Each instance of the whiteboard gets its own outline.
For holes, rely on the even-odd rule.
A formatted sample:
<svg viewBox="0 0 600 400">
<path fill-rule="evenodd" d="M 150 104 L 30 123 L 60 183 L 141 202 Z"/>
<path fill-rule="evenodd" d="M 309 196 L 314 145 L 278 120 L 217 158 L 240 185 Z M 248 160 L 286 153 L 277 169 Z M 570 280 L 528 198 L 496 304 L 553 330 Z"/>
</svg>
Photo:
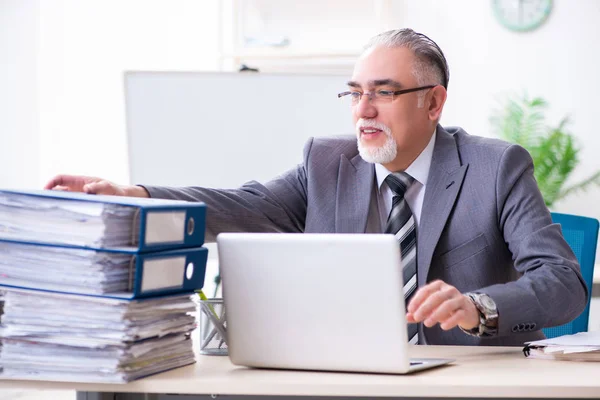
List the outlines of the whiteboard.
<svg viewBox="0 0 600 400">
<path fill-rule="evenodd" d="M 150 72 L 136 71 L 125 73 L 125 94 L 130 183 L 154 185 L 234 188 L 249 180 L 267 181 L 302 162 L 303 145 L 309 137 L 354 134 L 350 107 L 336 96 L 345 89 L 349 76 L 331 75 L 269 74 L 260 73 Z"/>
</svg>

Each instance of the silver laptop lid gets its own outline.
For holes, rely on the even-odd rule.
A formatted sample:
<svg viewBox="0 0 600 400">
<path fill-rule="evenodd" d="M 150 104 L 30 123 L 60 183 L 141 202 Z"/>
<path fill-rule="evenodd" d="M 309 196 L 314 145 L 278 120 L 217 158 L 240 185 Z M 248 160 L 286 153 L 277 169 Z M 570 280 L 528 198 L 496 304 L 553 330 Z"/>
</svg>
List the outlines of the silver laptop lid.
<svg viewBox="0 0 600 400">
<path fill-rule="evenodd" d="M 229 356 L 234 364 L 261 367 L 325 370 L 403 373 L 409 370 L 407 338 L 399 246 L 393 235 L 373 234 L 273 234 L 226 233 L 217 237 L 227 319 Z"/>
</svg>

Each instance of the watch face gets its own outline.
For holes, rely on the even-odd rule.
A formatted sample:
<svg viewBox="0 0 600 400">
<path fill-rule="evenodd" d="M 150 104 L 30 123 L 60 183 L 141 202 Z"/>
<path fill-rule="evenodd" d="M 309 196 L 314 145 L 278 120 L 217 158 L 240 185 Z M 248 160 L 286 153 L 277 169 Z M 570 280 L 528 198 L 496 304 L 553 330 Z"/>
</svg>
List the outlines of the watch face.
<svg viewBox="0 0 600 400">
<path fill-rule="evenodd" d="M 482 295 L 480 298 L 481 303 L 483 307 L 488 310 L 495 310 L 496 306 L 494 302 L 490 297 L 486 295 Z"/>
<path fill-rule="evenodd" d="M 492 0 L 492 6 L 496 17 L 500 23 L 509 29 L 516 31 L 528 31 L 536 28 L 543 24 L 548 17 L 552 9 L 553 0 Z"/>
</svg>

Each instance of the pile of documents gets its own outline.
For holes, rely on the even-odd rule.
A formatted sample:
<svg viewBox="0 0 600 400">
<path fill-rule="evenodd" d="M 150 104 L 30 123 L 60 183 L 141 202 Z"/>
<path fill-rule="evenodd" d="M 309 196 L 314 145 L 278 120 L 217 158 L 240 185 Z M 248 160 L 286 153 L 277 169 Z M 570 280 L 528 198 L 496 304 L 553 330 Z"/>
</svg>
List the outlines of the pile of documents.
<svg viewBox="0 0 600 400">
<path fill-rule="evenodd" d="M 84 202 L 66 199 L 54 198 L 2 191 L 0 191 L 0 229 L 3 238 L 27 241 L 46 241 L 50 238 L 52 242 L 71 245 L 95 247 L 120 246 L 130 246 L 138 240 L 139 232 L 135 229 L 134 218 L 137 208 L 115 204 L 96 202 Z M 52 232 L 52 238 L 48 237 L 48 231 Z"/>
<path fill-rule="evenodd" d="M 4 299 L 4 292 L 0 290 L 0 325 L 1 327 L 3 311 Z M 0 356 L 2 352 L 2 339 L 0 336 Z M 0 358 L 0 371 L 1 373 L 3 368 L 2 365 L 1 357 Z"/>
<path fill-rule="evenodd" d="M 1 356 L 5 378 L 120 383 L 165 370 L 193 363 L 194 357 L 190 335 L 195 326 L 194 305 L 187 294 L 130 301 L 89 296 L 67 295 L 41 291 L 9 289 L 5 296 L 6 306 L 0 331 L 4 344 Z"/>
<path fill-rule="evenodd" d="M 196 287 L 202 287 L 208 250 L 202 247 L 188 249 L 146 253 L 139 253 L 133 250 L 121 249 L 108 251 L 100 250 L 8 241 L 0 238 L 0 270 L 1 284 L 16 287 L 24 287 L 82 294 L 94 294 L 125 298 L 135 297 L 130 293 L 134 290 L 136 274 L 142 275 L 138 280 L 140 289 L 145 284 L 157 290 L 160 282 L 152 283 L 151 269 L 158 273 L 157 278 L 172 290 L 175 284 L 182 284 L 191 291 Z M 184 279 L 185 269 L 190 263 L 198 268 Z M 141 281 L 145 274 L 146 281 Z"/>
<path fill-rule="evenodd" d="M 34 287 L 43 289 L 63 291 L 74 291 L 85 294 L 100 294 L 127 291 L 128 285 L 130 264 L 132 255 L 125 253 L 102 252 L 86 249 L 51 246 L 47 246 L 10 242 L 0 240 L 0 276 L 2 276 L 2 284 L 23 287 Z M 50 264 L 47 260 L 54 260 Z"/>
<path fill-rule="evenodd" d="M 566 335 L 554 338 L 541 340 L 537 341 L 527 342 L 525 348 L 523 349 L 525 356 L 532 358 L 561 360 L 576 361 L 600 361 L 600 332 L 582 332 L 572 335 Z"/>
<path fill-rule="evenodd" d="M 203 246 L 206 206 L 202 203 L 92 195 L 77 193 L 46 191 L 0 191 L 0 290 L 4 291 L 4 313 L 0 321 L 0 362 L 3 378 L 19 379 L 122 383 L 192 363 L 195 359 L 190 336 L 196 325 L 195 313 L 196 307 L 190 296 L 203 286 L 208 252 Z"/>
<path fill-rule="evenodd" d="M 101 249 L 125 247 L 134 247 L 141 251 L 198 246 L 203 245 L 206 207 L 203 203 L 160 199 L 94 195 L 70 192 L 33 190 L 28 191 L 0 190 L 0 238 L 25 242 L 39 242 Z"/>
</svg>

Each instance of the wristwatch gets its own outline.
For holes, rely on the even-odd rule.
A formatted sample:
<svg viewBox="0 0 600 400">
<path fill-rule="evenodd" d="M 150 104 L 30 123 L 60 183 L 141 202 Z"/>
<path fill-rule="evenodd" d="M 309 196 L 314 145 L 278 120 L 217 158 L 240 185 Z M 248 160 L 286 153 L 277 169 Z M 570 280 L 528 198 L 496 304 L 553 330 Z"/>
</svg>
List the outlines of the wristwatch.
<svg viewBox="0 0 600 400">
<path fill-rule="evenodd" d="M 472 329 L 468 330 L 460 328 L 466 333 L 474 336 L 483 337 L 489 337 L 497 335 L 498 331 L 498 313 L 496 304 L 491 297 L 486 294 L 469 292 L 464 294 L 469 297 L 476 307 L 479 313 L 479 325 Z"/>
</svg>

